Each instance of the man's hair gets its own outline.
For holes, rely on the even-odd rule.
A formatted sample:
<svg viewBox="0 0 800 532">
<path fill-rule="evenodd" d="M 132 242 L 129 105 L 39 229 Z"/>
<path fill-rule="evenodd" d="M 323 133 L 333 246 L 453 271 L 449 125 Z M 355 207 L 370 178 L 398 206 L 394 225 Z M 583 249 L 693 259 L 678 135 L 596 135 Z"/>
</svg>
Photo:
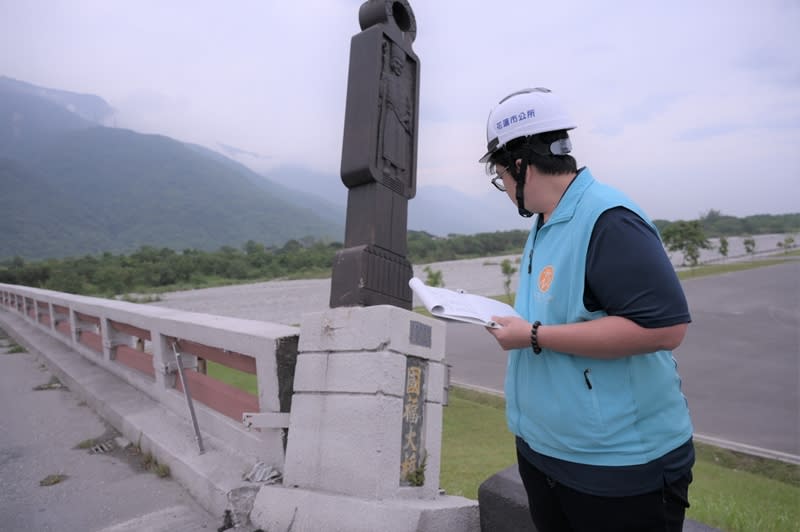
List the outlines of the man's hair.
<svg viewBox="0 0 800 532">
<path fill-rule="evenodd" d="M 524 157 L 541 173 L 547 175 L 557 175 L 577 172 L 577 162 L 571 155 L 553 155 L 550 151 L 550 145 L 557 140 L 568 138 L 567 130 L 558 130 L 510 140 L 507 145 L 493 154 L 490 160 L 491 164 L 500 165 L 506 167 L 513 165 L 516 160 Z"/>
</svg>

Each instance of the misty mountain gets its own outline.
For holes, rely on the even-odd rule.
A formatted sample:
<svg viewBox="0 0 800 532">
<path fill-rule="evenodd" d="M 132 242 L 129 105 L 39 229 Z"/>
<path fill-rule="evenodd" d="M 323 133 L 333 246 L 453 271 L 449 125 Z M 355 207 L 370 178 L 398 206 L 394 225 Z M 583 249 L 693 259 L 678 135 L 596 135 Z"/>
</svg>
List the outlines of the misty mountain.
<svg viewBox="0 0 800 532">
<path fill-rule="evenodd" d="M 94 124 L 71 111 L 62 104 L 36 94 L 27 84 L 23 84 L 0 76 L 0 157 L 27 158 L 34 147 L 45 145 L 61 134 L 89 127 Z"/>
<path fill-rule="evenodd" d="M 295 193 L 309 194 L 316 198 L 323 200 L 334 206 L 341 212 L 344 221 L 348 191 L 338 175 L 338 168 L 331 172 L 319 172 L 300 166 L 284 165 L 263 173 L 262 177 L 270 182 L 279 183 Z"/>
<path fill-rule="evenodd" d="M 331 195 L 312 187 L 305 188 L 301 186 L 294 187 L 286 186 L 282 183 L 292 182 L 296 180 L 302 184 L 304 182 L 315 183 L 318 176 L 314 171 L 297 168 L 291 174 L 285 174 L 277 173 L 269 175 L 263 175 L 256 172 L 245 165 L 210 149 L 194 144 L 185 144 L 191 149 L 213 160 L 242 175 L 259 188 L 269 193 L 276 198 L 291 203 L 296 203 L 298 199 L 317 211 L 325 213 L 325 217 L 334 220 L 343 227 L 346 215 L 346 187 L 339 181 L 345 201 L 336 201 L 336 194 Z"/>
<path fill-rule="evenodd" d="M 1 77 L 0 90 L 0 210 L 0 257 L 46 258 L 104 252 L 130 252 L 143 245 L 180 249 L 191 248 L 214 250 L 225 245 L 237 247 L 251 239 L 269 246 L 308 236 L 342 241 L 344 216 L 332 211 L 335 207 L 321 203 L 269 181 L 221 154 L 159 135 L 146 135 L 127 130 L 104 127 L 87 118 L 105 117 L 103 104 L 90 97 L 35 87 Z"/>
<path fill-rule="evenodd" d="M 483 232 L 492 232 L 500 230 L 529 229 L 531 225 L 530 220 L 521 218 L 514 207 L 505 195 L 488 186 L 486 194 L 478 197 L 468 195 L 447 186 L 420 186 L 418 182 L 417 195 L 409 202 L 408 229 L 428 232 L 433 235 L 444 236 L 451 234 L 473 234 Z M 307 192 L 324 199 L 338 206 L 344 214 L 347 201 L 347 190 L 337 173 L 322 173 L 295 166 L 284 166 L 272 170 L 263 174 L 269 181 L 283 183 L 288 188 L 301 192 Z"/>
<path fill-rule="evenodd" d="M 101 97 L 91 94 L 82 94 L 37 86 L 32 84 L 0 75 L 0 90 L 5 96 L 14 95 L 23 95 L 34 96 L 64 109 L 72 114 L 89 122 L 100 124 L 113 115 L 114 109 Z"/>
<path fill-rule="evenodd" d="M 452 234 L 471 234 L 519 229 L 530 230 L 532 222 L 530 218 L 523 218 L 518 215 L 517 209 L 506 196 L 490 186 L 488 191 L 482 196 L 471 196 L 446 186 L 418 186 L 417 196 L 409 203 L 409 228 L 440 236 Z"/>
</svg>

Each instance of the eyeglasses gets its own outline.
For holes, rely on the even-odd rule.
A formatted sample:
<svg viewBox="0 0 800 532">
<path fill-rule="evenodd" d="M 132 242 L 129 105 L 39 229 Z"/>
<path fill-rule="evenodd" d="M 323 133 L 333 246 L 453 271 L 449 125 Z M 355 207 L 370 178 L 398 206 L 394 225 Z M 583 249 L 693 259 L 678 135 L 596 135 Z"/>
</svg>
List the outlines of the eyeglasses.
<svg viewBox="0 0 800 532">
<path fill-rule="evenodd" d="M 500 173 L 496 173 L 496 167 L 493 165 L 489 168 L 490 174 L 496 174 L 491 180 L 491 182 L 499 191 L 504 192 L 507 190 L 503 181 L 503 176 L 508 172 L 508 168 L 504 168 Z"/>
</svg>

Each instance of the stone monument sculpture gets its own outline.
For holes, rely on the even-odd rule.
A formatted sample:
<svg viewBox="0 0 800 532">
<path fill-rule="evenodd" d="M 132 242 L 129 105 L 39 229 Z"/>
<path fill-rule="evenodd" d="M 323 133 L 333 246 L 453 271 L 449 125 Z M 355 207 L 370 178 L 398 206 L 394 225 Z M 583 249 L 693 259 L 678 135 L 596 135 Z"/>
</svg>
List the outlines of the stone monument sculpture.
<svg viewBox="0 0 800 532">
<path fill-rule="evenodd" d="M 414 197 L 416 190 L 417 137 L 420 64 L 411 47 L 416 35 L 416 21 L 408 1 L 367 0 L 359 9 L 359 23 L 362 31 L 351 39 L 351 44 L 341 170 L 342 181 L 349 188 L 344 248 L 337 253 L 333 266 L 330 307 L 391 305 L 411 310 L 412 295 L 407 283 L 413 272 L 407 254 L 407 222 L 408 200 Z"/>
</svg>

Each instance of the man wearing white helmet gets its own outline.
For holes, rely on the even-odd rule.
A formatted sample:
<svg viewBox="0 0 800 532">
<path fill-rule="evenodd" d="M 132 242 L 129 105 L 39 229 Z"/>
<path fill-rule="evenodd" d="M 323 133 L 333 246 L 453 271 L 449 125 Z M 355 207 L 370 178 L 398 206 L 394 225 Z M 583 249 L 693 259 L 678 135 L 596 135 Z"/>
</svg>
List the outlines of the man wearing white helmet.
<svg viewBox="0 0 800 532">
<path fill-rule="evenodd" d="M 507 422 L 516 439 L 520 474 L 528 495 L 531 515 L 539 531 L 681 531 L 694 459 L 691 420 L 672 352 L 682 343 L 690 318 L 684 293 L 654 225 L 638 206 L 620 192 L 595 180 L 588 168 L 577 168 L 568 131 L 577 127 L 551 91 L 539 88 L 519 91 L 507 96 L 491 111 L 487 125 L 487 152 L 483 158 L 497 188 L 506 192 L 523 217 L 536 215 L 523 253 L 515 308 L 523 318 L 494 317 L 502 327 L 488 330 L 509 354 L 505 386 Z"/>
</svg>

